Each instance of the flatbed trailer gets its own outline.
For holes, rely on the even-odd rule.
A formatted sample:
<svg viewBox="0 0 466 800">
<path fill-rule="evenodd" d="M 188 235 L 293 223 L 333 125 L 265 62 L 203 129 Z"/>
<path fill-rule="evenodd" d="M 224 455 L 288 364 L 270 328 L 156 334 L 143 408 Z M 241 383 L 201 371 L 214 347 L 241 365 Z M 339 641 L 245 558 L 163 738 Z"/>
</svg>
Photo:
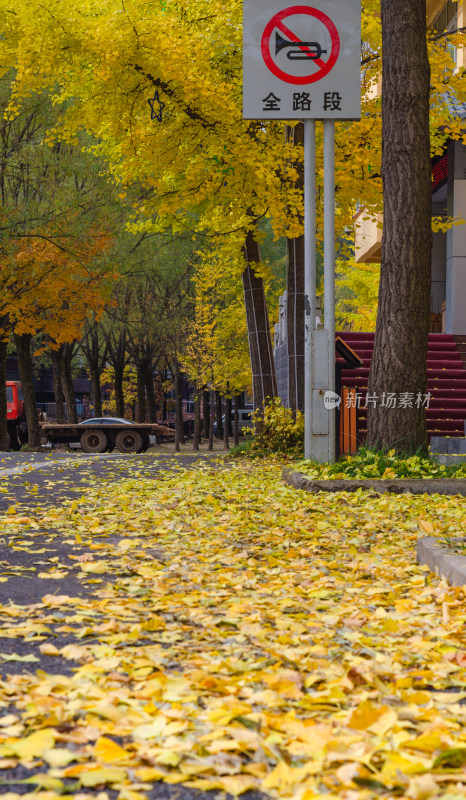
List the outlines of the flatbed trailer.
<svg viewBox="0 0 466 800">
<path fill-rule="evenodd" d="M 116 447 L 121 453 L 141 453 L 146 451 L 150 444 L 150 435 L 155 435 L 156 441 L 161 437 L 173 438 L 174 434 L 173 430 L 164 425 L 148 423 L 120 424 L 116 423 L 104 424 L 71 424 L 49 423 L 45 422 L 40 424 L 43 443 L 57 444 L 62 443 L 75 443 L 79 442 L 83 451 L 89 453 L 101 453 L 111 451 Z"/>
</svg>

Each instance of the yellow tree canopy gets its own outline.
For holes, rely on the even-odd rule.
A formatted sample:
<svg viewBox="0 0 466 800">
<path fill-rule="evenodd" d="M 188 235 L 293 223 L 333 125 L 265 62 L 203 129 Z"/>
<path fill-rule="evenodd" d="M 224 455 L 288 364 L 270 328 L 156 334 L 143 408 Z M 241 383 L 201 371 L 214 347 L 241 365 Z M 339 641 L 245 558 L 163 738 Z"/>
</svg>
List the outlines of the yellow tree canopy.
<svg viewBox="0 0 466 800">
<path fill-rule="evenodd" d="M 183 367 L 190 378 L 200 386 L 209 386 L 218 390 L 223 394 L 231 396 L 251 388 L 251 374 L 248 350 L 248 336 L 242 289 L 239 277 L 243 267 L 241 253 L 236 249 L 226 245 L 216 251 L 202 252 L 193 277 L 195 290 L 193 318 L 187 322 L 187 329 L 181 358 Z"/>
<path fill-rule="evenodd" d="M 241 111 L 241 0 L 225 4 L 215 0 L 192 0 L 189 4 L 168 0 L 148 4 L 139 0 L 109 0 L 103 5 L 93 0 L 55 0 L 45 5 L 39 0 L 0 0 L 4 30 L 0 51 L 3 69 L 15 68 L 15 95 L 9 113 L 15 114 L 25 94 L 53 86 L 55 102 L 63 108 L 60 134 L 72 139 L 82 127 L 96 136 L 95 150 L 106 157 L 113 175 L 123 183 L 141 182 L 147 190 L 134 210 L 134 225 L 141 228 L 157 212 L 156 226 L 194 225 L 199 229 L 223 234 L 243 228 L 262 215 L 271 216 L 276 233 L 296 234 L 300 227 L 295 212 L 301 209 L 302 198 L 292 186 L 293 170 L 287 169 L 286 179 L 281 166 L 289 159 L 292 145 L 284 141 L 283 124 L 243 121 Z M 378 0 L 364 0 L 362 71 L 364 97 L 362 121 L 337 124 L 337 172 L 339 220 L 342 228 L 350 222 L 355 202 L 363 197 L 368 208 L 381 210 L 380 155 L 380 102 L 373 92 L 381 73 L 381 36 Z M 431 40 L 433 149 L 437 152 L 448 135 L 461 136 L 461 124 L 452 110 L 452 99 L 459 103 L 466 99 L 464 81 L 455 68 L 444 39 Z M 151 118 L 150 98 L 162 121 Z"/>
<path fill-rule="evenodd" d="M 29 334 L 45 333 L 57 343 L 71 341 L 79 335 L 85 320 L 91 309 L 98 317 L 102 314 L 108 301 L 114 274 L 104 262 L 99 267 L 99 260 L 109 245 L 109 235 L 95 232 L 94 236 L 80 242 L 75 242 L 73 250 L 64 250 L 45 237 L 24 237 L 10 242 L 10 250 L 0 257 L 0 316 L 4 322 L 4 335 L 13 330 L 18 334 Z"/>
</svg>

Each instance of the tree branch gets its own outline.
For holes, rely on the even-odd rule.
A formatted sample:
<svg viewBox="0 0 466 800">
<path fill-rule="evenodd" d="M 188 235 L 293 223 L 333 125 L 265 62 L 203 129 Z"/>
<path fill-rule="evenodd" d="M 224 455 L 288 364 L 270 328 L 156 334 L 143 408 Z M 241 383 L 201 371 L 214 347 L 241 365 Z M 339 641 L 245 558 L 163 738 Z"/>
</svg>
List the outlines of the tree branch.
<svg viewBox="0 0 466 800">
<path fill-rule="evenodd" d="M 466 32 L 466 27 L 462 27 L 454 30 L 448 31 L 446 31 L 442 33 L 437 34 L 434 36 L 429 37 L 429 41 L 436 41 L 440 39 L 448 37 L 458 33 L 462 33 Z"/>
</svg>

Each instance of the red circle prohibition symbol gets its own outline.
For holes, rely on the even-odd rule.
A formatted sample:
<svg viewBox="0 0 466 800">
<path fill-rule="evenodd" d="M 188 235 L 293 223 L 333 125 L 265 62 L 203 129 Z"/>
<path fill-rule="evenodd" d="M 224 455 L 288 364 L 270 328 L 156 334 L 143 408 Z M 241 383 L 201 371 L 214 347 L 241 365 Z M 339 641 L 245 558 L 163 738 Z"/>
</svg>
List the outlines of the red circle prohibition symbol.
<svg viewBox="0 0 466 800">
<path fill-rule="evenodd" d="M 284 9 L 273 16 L 264 29 L 261 44 L 262 55 L 267 66 L 274 75 L 285 82 L 293 84 L 309 84 L 319 81 L 329 73 L 337 61 L 340 51 L 340 39 L 337 28 L 331 19 L 322 11 L 306 6 L 299 5 Z M 297 76 L 291 75 L 279 68 L 272 58 L 270 50 L 270 41 L 273 31 L 277 26 L 292 41 L 299 42 L 300 38 L 280 25 L 286 17 L 298 14 L 305 14 L 316 18 L 328 29 L 331 38 L 332 48 L 330 56 L 325 63 L 320 58 L 312 61 L 320 67 L 318 71 L 306 76 Z"/>
</svg>

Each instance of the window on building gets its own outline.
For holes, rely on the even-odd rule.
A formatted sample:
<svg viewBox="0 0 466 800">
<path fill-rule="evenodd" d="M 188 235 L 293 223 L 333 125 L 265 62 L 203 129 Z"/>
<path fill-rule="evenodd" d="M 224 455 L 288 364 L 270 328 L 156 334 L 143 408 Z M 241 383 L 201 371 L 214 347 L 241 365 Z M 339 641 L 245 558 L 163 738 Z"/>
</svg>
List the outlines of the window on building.
<svg viewBox="0 0 466 800">
<path fill-rule="evenodd" d="M 448 0 L 432 23 L 432 27 L 435 32 L 440 33 L 455 31 L 458 26 L 457 16 L 458 4 L 455 0 Z M 445 39 L 445 47 L 449 52 L 453 60 L 456 64 L 457 57 L 456 48 L 448 42 L 448 39 Z"/>
<path fill-rule="evenodd" d="M 449 0 L 443 7 L 435 19 L 432 25 L 433 29 L 439 33 L 441 33 L 456 27 L 457 13 L 457 3 L 453 0 Z M 453 26 L 452 23 L 456 23 Z"/>
</svg>

